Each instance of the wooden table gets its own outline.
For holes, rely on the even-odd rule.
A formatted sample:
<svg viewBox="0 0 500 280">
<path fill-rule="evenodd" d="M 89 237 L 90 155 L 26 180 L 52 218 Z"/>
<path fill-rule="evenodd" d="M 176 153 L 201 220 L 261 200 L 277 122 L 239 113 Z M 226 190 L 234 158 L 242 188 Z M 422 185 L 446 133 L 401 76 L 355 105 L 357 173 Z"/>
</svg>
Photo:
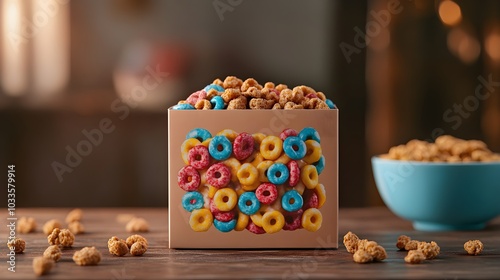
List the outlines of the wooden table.
<svg viewBox="0 0 500 280">
<path fill-rule="evenodd" d="M 399 219 L 385 208 L 340 209 L 339 241 L 349 229 L 361 237 L 376 241 L 387 249 L 388 258 L 382 262 L 365 264 L 354 263 L 351 254 L 346 251 L 341 240 L 339 250 L 323 249 L 318 243 L 318 250 L 251 250 L 247 251 L 231 250 L 168 250 L 167 235 L 167 209 L 123 208 L 102 208 L 100 209 L 84 209 L 84 217 L 82 221 L 88 232 L 77 236 L 73 249 L 64 250 L 62 260 L 42 279 L 115 279 L 119 280 L 144 279 L 233 279 L 237 278 L 307 279 L 377 279 L 460 279 L 464 278 L 483 279 L 500 278 L 500 216 L 493 220 L 485 230 L 472 232 L 451 232 L 431 233 L 414 231 L 409 222 Z M 16 255 L 16 273 L 7 271 L 5 246 L 1 251 L 2 255 L 0 279 L 36 279 L 31 266 L 33 257 L 40 256 L 48 245 L 45 237 L 41 230 L 42 223 L 52 218 L 63 220 L 70 209 L 58 208 L 42 209 L 17 209 L 16 216 L 32 216 L 38 221 L 38 230 L 34 233 L 18 235 L 27 241 L 26 253 Z M 130 235 L 115 217 L 123 212 L 146 218 L 151 224 L 150 232 L 142 234 L 149 240 L 149 249 L 143 257 L 133 257 L 129 255 L 122 257 L 111 256 L 107 250 L 107 239 L 113 235 L 124 238 Z M 403 259 L 406 254 L 395 247 L 397 237 L 402 234 L 406 234 L 417 240 L 436 241 L 441 247 L 441 253 L 438 258 L 418 265 L 407 265 Z M 103 257 L 99 265 L 86 267 L 78 266 L 71 259 L 74 251 L 86 246 L 96 246 L 101 252 Z M 463 243 L 470 239 L 481 239 L 485 245 L 483 253 L 477 256 L 467 256 L 463 249 Z M 3 225 L 0 229 L 3 244 L 9 233 Z M 7 224 L 7 210 L 0 217 Z"/>
</svg>

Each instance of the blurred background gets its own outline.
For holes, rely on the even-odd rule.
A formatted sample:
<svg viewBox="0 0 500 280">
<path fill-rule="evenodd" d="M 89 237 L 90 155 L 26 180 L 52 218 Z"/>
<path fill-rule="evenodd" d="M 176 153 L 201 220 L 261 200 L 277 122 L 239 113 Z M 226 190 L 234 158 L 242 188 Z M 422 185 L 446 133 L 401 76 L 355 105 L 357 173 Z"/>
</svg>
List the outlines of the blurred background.
<svg viewBox="0 0 500 280">
<path fill-rule="evenodd" d="M 500 152 L 500 1 L 402 0 L 354 1 L 223 0 L 187 1 L 134 0 L 18 0 L 0 0 L 0 166 L 16 165 L 16 202 L 18 207 L 56 206 L 73 207 L 108 206 L 167 206 L 167 108 L 215 79 L 233 75 L 243 78 L 253 77 L 260 82 L 272 81 L 292 86 L 304 84 L 326 93 L 340 108 L 340 207 L 383 206 L 373 182 L 370 159 L 374 155 L 387 152 L 389 148 L 415 138 L 431 141 L 441 134 L 451 134 L 460 138 L 484 140 L 495 152 Z M 1 180 L 5 182 L 6 172 L 1 172 Z M 0 205 L 6 205 L 6 199 L 0 199 Z"/>
</svg>

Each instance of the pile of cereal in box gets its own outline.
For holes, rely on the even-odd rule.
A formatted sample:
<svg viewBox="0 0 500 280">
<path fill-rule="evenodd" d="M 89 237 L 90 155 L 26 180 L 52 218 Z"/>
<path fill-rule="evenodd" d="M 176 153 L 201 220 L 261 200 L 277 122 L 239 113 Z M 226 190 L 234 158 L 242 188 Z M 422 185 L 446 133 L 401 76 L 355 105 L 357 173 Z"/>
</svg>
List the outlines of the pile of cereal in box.
<svg viewBox="0 0 500 280">
<path fill-rule="evenodd" d="M 178 110 L 198 109 L 200 110 L 247 109 L 334 109 L 336 105 L 321 92 L 317 92 L 310 87 L 302 85 L 289 89 L 287 85 L 281 84 L 276 85 L 271 82 L 267 82 L 263 85 L 259 84 L 255 79 L 249 78 L 244 81 L 234 76 L 228 76 L 223 81 L 219 79 L 214 80 L 212 84 L 208 85 L 203 89 L 193 93 L 185 100 L 180 101 L 171 109 Z"/>
<path fill-rule="evenodd" d="M 324 185 L 319 182 L 319 175 L 324 170 L 325 162 L 320 143 L 320 134 L 313 128 L 307 127 L 299 131 L 289 128 L 282 131 L 279 136 L 257 133 L 251 134 L 244 132 L 238 133 L 230 129 L 223 130 L 214 135 L 206 129 L 196 128 L 189 132 L 181 148 L 181 156 L 185 164 L 178 172 L 178 186 L 186 192 L 182 198 L 182 205 L 185 210 L 191 213 L 189 221 L 192 230 L 199 232 L 207 231 L 212 225 L 221 232 L 238 231 L 247 230 L 255 234 L 274 233 L 283 230 L 291 231 L 303 228 L 309 231 L 317 231 L 322 225 L 322 215 L 319 210 L 326 201 L 326 193 Z"/>
</svg>

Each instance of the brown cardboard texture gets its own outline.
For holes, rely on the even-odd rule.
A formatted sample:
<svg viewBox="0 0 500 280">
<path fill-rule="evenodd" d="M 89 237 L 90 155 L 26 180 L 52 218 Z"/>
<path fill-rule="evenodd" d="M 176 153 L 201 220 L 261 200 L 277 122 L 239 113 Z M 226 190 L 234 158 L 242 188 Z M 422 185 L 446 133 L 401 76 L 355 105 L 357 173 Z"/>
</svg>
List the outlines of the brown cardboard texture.
<svg viewBox="0 0 500 280">
<path fill-rule="evenodd" d="M 268 249 L 275 248 L 338 248 L 338 110 L 176 110 L 168 109 L 168 160 L 169 248 L 254 248 Z M 292 187 L 286 182 L 282 184 L 275 183 L 279 198 L 269 206 L 261 203 L 256 216 L 248 215 L 248 220 L 258 225 L 258 213 L 277 211 L 282 214 L 287 224 L 291 222 L 292 211 L 285 211 L 281 199 L 285 192 L 293 190 L 304 196 L 303 208 L 306 209 L 313 205 L 318 209 L 303 210 L 301 220 L 310 223 L 307 227 L 302 223 L 302 227 L 294 230 L 285 230 L 278 226 L 278 232 L 255 234 L 245 228 L 246 221 L 238 221 L 238 213 L 242 213 L 238 205 L 238 200 L 244 192 L 253 192 L 252 197 L 257 192 L 247 186 L 243 187 L 238 177 L 230 176 L 233 180 L 223 187 L 231 188 L 230 192 L 236 193 L 236 204 L 229 215 L 228 222 L 216 220 L 210 210 L 210 199 L 219 188 L 209 187 L 207 171 L 212 165 L 224 161 L 213 158 L 210 144 L 204 143 L 210 156 L 210 164 L 205 168 L 198 168 L 200 183 L 192 176 L 180 176 L 190 183 L 191 188 L 188 192 L 185 185 L 181 188 L 178 179 L 181 169 L 185 171 L 190 162 L 183 159 L 181 149 L 188 133 L 197 128 L 206 129 L 214 138 L 221 130 L 232 130 L 238 134 L 245 132 L 254 135 L 258 133 L 280 137 L 280 133 L 285 129 L 290 128 L 300 132 L 307 127 L 315 129 L 320 137 L 321 152 L 325 160 L 325 167 L 317 178 L 317 185 L 322 184 L 325 190 L 323 198 L 318 192 L 318 188 L 300 185 L 309 179 L 302 177 L 297 185 Z M 195 188 L 204 197 L 196 207 L 197 199 L 185 199 L 183 207 L 183 196 L 193 190 L 193 179 Z M 307 165 L 316 167 L 312 173 L 316 172 L 318 162 L 305 162 L 306 156 L 297 160 L 301 169 Z M 266 229 L 270 228 L 270 224 L 280 224 L 281 218 L 268 220 Z M 281 176 L 280 172 L 276 173 L 260 170 L 265 177 L 274 174 Z M 305 141 L 309 156 L 310 146 L 315 141 Z M 252 157 L 261 150 L 256 143 Z M 190 219 L 195 215 L 208 214 L 202 218 Z M 233 230 L 236 222 L 238 227 L 244 224 L 240 231 Z M 196 231 L 192 228 L 193 224 L 200 226 L 201 231 Z M 313 228 L 322 219 L 320 229 Z M 235 139 L 230 136 L 228 137 L 233 147 Z M 254 183 L 258 186 L 262 182 L 260 177 Z M 321 212 L 319 217 L 310 214 Z M 251 161 L 251 157 L 239 161 Z M 185 159 L 189 150 L 185 148 Z M 229 157 L 235 157 L 234 150 Z M 270 149 L 274 149 L 275 145 L 269 145 Z M 259 165 L 254 160 L 252 166 Z M 292 204 L 297 200 L 287 200 Z M 195 169 L 189 166 L 191 173 Z M 214 222 L 218 222 L 219 230 L 216 226 Z M 318 199 L 311 199 L 315 194 Z M 228 203 L 225 196 L 223 203 Z M 286 154 L 283 148 L 281 155 Z M 262 232 L 264 227 L 258 228 Z M 213 175 L 210 180 L 214 180 Z"/>
</svg>

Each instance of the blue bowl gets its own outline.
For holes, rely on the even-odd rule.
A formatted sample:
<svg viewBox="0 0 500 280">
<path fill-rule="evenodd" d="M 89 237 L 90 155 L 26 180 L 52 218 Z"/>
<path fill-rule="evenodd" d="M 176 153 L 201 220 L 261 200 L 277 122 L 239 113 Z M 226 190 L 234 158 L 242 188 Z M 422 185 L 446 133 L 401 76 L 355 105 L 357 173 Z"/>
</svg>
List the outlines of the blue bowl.
<svg viewBox="0 0 500 280">
<path fill-rule="evenodd" d="M 485 163 L 481 162 L 461 163 L 443 163 L 404 161 L 385 159 L 378 157 L 372 157 L 372 164 L 375 181 L 379 192 L 386 205 L 397 215 L 412 222 L 415 229 L 425 231 L 478 230 L 483 229 L 488 221 L 500 214 L 500 162 Z"/>
</svg>

